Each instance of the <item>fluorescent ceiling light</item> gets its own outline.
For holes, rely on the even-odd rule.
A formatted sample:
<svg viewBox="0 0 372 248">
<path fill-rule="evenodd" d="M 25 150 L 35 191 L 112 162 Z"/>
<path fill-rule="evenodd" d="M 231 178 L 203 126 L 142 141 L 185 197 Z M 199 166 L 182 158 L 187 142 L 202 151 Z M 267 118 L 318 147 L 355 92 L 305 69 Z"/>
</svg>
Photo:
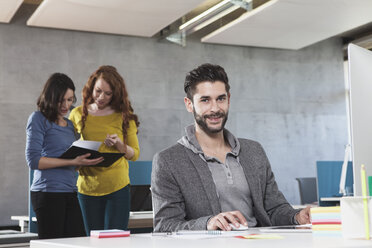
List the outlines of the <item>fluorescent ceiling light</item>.
<svg viewBox="0 0 372 248">
<path fill-rule="evenodd" d="M 181 30 L 198 21 L 211 13 L 216 10 L 220 8 L 226 4 L 231 2 L 229 1 L 231 0 L 223 0 L 223 1 L 217 4 L 210 8 L 198 15 L 188 21 L 180 26 L 179 29 L 180 30 Z"/>
<path fill-rule="evenodd" d="M 205 27 L 210 24 L 240 8 L 248 10 L 252 10 L 252 0 L 223 0 L 205 11 L 179 26 L 178 31 L 167 36 L 166 39 L 172 42 L 185 46 L 186 44 L 186 36 Z"/>
<path fill-rule="evenodd" d="M 235 5 L 234 5 L 229 8 L 215 15 L 203 22 L 199 24 L 192 29 L 193 31 L 197 31 L 203 28 L 208 25 L 232 12 L 239 8 L 239 6 Z"/>
</svg>

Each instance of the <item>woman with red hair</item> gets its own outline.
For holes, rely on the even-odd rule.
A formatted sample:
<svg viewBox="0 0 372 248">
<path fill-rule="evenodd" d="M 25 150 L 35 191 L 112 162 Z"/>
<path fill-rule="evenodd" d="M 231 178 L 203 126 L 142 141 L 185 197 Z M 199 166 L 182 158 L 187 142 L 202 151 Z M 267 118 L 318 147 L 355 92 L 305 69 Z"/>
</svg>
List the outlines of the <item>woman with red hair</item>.
<svg viewBox="0 0 372 248">
<path fill-rule="evenodd" d="M 84 222 L 87 235 L 90 235 L 90 230 L 112 229 L 127 229 L 130 207 L 129 169 L 128 160 L 136 161 L 139 156 L 139 147 L 137 135 L 137 129 L 139 125 L 138 118 L 134 113 L 133 109 L 129 100 L 124 80 L 114 66 L 101 66 L 92 74 L 83 89 L 83 104 L 71 111 L 70 118 L 83 140 L 102 141 L 99 152 L 124 153 L 124 156 L 108 167 L 83 167 L 79 169 L 78 188 L 78 196 L 83 215 Z"/>
</svg>

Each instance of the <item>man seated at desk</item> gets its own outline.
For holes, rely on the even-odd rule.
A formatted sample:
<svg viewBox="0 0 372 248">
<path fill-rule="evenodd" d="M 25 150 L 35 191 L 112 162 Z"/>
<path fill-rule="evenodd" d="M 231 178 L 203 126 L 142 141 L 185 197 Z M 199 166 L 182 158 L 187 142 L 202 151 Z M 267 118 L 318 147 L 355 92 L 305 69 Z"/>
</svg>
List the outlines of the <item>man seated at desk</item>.
<svg viewBox="0 0 372 248">
<path fill-rule="evenodd" d="M 309 208 L 298 210 L 293 209 L 278 188 L 271 167 L 264 151 L 260 144 L 254 141 L 246 139 L 238 139 L 224 127 L 227 120 L 230 102 L 230 98 L 228 78 L 223 68 L 217 65 L 204 64 L 186 74 L 184 89 L 187 95 L 184 100 L 187 111 L 194 114 L 195 124 L 186 127 L 186 135 L 179 140 L 177 144 L 154 155 L 151 184 L 154 213 L 154 232 L 164 232 L 182 230 L 231 230 L 230 222 L 238 228 L 239 223 L 248 227 L 261 226 L 303 224 L 310 223 Z"/>
</svg>

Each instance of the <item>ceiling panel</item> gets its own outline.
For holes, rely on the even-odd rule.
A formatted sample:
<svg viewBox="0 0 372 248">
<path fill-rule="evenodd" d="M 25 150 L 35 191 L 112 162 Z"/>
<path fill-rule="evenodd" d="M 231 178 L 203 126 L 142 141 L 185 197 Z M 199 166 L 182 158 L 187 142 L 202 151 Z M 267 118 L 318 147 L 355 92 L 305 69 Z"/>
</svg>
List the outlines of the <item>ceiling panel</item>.
<svg viewBox="0 0 372 248">
<path fill-rule="evenodd" d="M 34 26 L 76 30 L 138 36 L 151 37 L 162 29 L 176 20 L 199 5 L 204 0 L 107 0 L 44 0 L 42 3 L 28 20 L 27 25 Z"/>
<path fill-rule="evenodd" d="M 0 22 L 2 22 L 9 23 L 11 19 L 14 15 L 20 6 L 22 4 L 23 0 L 0 0 Z"/>
<path fill-rule="evenodd" d="M 202 42 L 211 43 L 263 47 L 287 49 L 299 49 L 368 23 L 372 22 L 372 0 L 272 0 L 250 12 L 246 13 L 234 21 L 202 38 Z"/>
</svg>

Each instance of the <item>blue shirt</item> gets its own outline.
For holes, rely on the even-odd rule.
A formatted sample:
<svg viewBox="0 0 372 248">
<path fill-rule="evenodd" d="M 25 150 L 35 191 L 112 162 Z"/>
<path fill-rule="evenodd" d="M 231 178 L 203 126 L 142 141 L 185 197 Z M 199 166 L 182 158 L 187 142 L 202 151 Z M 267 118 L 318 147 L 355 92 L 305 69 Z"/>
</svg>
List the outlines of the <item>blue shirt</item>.
<svg viewBox="0 0 372 248">
<path fill-rule="evenodd" d="M 39 110 L 31 114 L 28 120 L 26 131 L 27 136 L 26 147 L 26 158 L 28 165 L 34 172 L 34 178 L 30 189 L 31 191 L 54 192 L 73 192 L 77 191 L 76 183 L 77 177 L 77 173 L 74 166 L 68 166 L 50 169 L 38 170 L 39 161 L 41 157 L 58 158 L 67 150 L 76 139 L 75 131 L 72 122 L 66 118 L 67 126 L 65 127 L 60 126 L 47 120 Z"/>
</svg>

